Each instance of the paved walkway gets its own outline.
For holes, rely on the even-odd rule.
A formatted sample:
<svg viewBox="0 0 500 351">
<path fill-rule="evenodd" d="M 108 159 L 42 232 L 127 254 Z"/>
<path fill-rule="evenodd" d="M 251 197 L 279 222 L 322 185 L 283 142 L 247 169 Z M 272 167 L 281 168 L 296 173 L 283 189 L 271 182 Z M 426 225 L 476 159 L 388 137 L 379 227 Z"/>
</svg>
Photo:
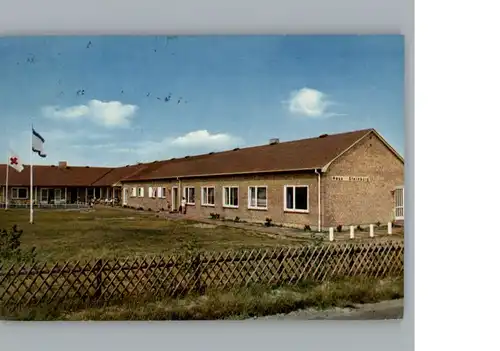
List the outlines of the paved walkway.
<svg viewBox="0 0 500 351">
<path fill-rule="evenodd" d="M 237 222 L 226 220 L 227 221 L 208 219 L 203 219 L 187 214 L 185 215 L 177 213 L 165 213 L 164 215 L 167 219 L 178 220 L 186 219 L 208 224 L 232 227 L 263 233 L 277 237 L 284 237 L 301 240 L 308 240 L 312 239 L 313 235 L 319 235 L 315 232 L 306 232 L 291 228 L 271 226 L 273 227 L 267 227 L 263 225 Z M 393 235 L 388 235 L 386 230 L 375 230 L 374 232 L 375 238 L 386 240 L 399 240 L 403 237 L 398 232 L 398 228 L 394 228 Z M 344 231 L 340 233 L 336 232 L 334 234 L 334 240 L 339 241 L 350 240 L 350 235 L 348 231 Z M 369 239 L 369 231 L 367 230 L 355 232 L 355 239 Z M 321 233 L 323 240 L 328 241 L 329 239 L 329 234 L 325 232 Z"/>
<path fill-rule="evenodd" d="M 188 220 L 195 221 L 200 223 L 244 229 L 266 234 L 275 237 L 285 237 L 288 239 L 296 239 L 301 241 L 306 240 L 312 240 L 313 234 L 317 235 L 317 232 L 306 232 L 291 228 L 273 226 L 269 227 L 259 224 L 244 223 L 227 220 L 223 221 L 206 218 L 200 218 L 194 215 L 176 213 L 140 211 L 143 214 L 157 215 L 164 218 L 172 220 Z M 387 235 L 387 229 L 375 229 L 375 239 L 380 241 L 391 240 L 400 240 L 404 237 L 401 234 L 401 228 L 393 228 L 393 235 Z M 334 241 L 344 241 L 351 240 L 349 231 L 344 231 L 340 233 L 334 232 Z M 355 240 L 365 240 L 369 239 L 369 230 L 360 231 L 355 230 Z M 322 233 L 324 242 L 329 240 L 329 235 L 326 231 Z M 134 209 L 129 209 L 119 208 L 123 210 L 137 213 L 138 211 Z"/>
</svg>

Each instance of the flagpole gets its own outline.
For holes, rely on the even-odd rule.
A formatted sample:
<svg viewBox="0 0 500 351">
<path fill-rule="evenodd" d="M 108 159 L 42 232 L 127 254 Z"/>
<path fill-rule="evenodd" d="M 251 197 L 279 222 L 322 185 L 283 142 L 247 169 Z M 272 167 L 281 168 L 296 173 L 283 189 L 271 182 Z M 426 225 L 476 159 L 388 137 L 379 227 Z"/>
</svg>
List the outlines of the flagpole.
<svg viewBox="0 0 500 351">
<path fill-rule="evenodd" d="M 30 224 L 34 223 L 33 222 L 33 156 L 32 158 L 33 150 L 32 152 L 33 147 L 32 143 L 33 139 L 33 124 L 31 124 L 32 131 L 30 134 L 30 145 L 31 143 L 30 152 Z"/>
<path fill-rule="evenodd" d="M 5 210 L 9 209 L 8 208 L 8 190 L 9 172 L 9 156 L 7 157 L 6 170 L 6 184 L 4 198 L 5 196 Z"/>
</svg>

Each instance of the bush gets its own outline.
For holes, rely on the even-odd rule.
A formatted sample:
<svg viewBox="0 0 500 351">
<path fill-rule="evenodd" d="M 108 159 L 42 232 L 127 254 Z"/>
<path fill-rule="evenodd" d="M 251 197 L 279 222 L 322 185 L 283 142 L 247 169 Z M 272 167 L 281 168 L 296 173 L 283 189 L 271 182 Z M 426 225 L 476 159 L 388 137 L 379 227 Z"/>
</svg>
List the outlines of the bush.
<svg viewBox="0 0 500 351">
<path fill-rule="evenodd" d="M 240 222 L 240 219 L 237 215 L 234 220 L 234 222 Z"/>
<path fill-rule="evenodd" d="M 265 221 L 265 226 L 269 227 L 272 226 L 272 219 L 270 218 L 266 218 Z"/>
<path fill-rule="evenodd" d="M 342 225 L 340 224 L 338 225 L 337 225 L 336 229 L 338 233 L 342 232 Z"/>
<path fill-rule="evenodd" d="M 304 231 L 311 231 L 311 229 L 310 225 L 305 225 L 304 227 Z"/>
<path fill-rule="evenodd" d="M 361 232 L 364 230 L 359 224 L 356 229 Z"/>
<path fill-rule="evenodd" d="M 14 225 L 9 231 L 5 229 L 0 230 L 0 261 L 34 262 L 36 256 L 35 247 L 24 251 L 20 249 L 21 243 L 21 239 L 23 232 L 22 230 L 18 230 L 17 225 Z"/>
</svg>

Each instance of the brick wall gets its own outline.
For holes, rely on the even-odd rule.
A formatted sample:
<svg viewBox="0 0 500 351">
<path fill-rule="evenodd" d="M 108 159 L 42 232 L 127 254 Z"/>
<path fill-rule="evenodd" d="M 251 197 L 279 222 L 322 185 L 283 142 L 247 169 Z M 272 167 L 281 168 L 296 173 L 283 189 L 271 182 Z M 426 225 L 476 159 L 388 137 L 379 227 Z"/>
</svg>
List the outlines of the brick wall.
<svg viewBox="0 0 500 351">
<path fill-rule="evenodd" d="M 181 180 L 180 185 L 182 190 L 186 186 L 195 186 L 195 205 L 187 205 L 187 212 L 207 219 L 211 213 L 217 213 L 224 217 L 232 219 L 236 217 L 251 222 L 264 222 L 268 217 L 272 219 L 273 223 L 299 227 L 306 225 L 313 227 L 317 225 L 318 212 L 317 205 L 317 176 L 313 172 L 275 175 L 235 176 L 230 177 Z M 134 183 L 126 183 L 122 186 L 128 191 L 127 205 L 134 207 L 143 207 L 146 211 L 150 208 L 153 210 L 166 209 L 171 202 L 171 190 L 173 186 L 180 186 L 177 181 Z M 284 185 L 307 185 L 309 189 L 309 213 L 296 213 L 284 210 Z M 267 210 L 248 209 L 248 198 L 249 186 L 267 186 Z M 223 203 L 223 186 L 238 186 L 238 208 L 224 208 Z M 201 206 L 201 191 L 202 186 L 215 186 L 215 206 Z M 148 189 L 150 187 L 165 187 L 169 190 L 165 199 L 148 198 Z M 131 187 L 144 186 L 144 197 L 131 197 L 132 192 Z"/>
<path fill-rule="evenodd" d="M 348 225 L 361 225 L 379 222 L 386 223 L 393 219 L 394 202 L 391 192 L 396 186 L 404 185 L 404 165 L 384 144 L 378 137 L 372 134 L 354 147 L 336 162 L 331 165 L 324 177 L 325 192 L 324 211 L 325 226 Z M 369 182 L 355 181 L 333 180 L 333 176 L 345 176 L 368 177 Z"/>
</svg>

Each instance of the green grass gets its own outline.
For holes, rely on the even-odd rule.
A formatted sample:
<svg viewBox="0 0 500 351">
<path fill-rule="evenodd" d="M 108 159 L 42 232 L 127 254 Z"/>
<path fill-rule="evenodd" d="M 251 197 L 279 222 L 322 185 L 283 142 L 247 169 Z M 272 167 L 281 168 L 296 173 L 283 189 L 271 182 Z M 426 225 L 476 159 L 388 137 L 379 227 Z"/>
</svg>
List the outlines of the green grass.
<svg viewBox="0 0 500 351">
<path fill-rule="evenodd" d="M 92 212 L 73 210 L 35 210 L 35 224 L 29 224 L 29 209 L 12 209 L 0 211 L 0 228 L 8 229 L 15 224 L 24 231 L 22 238 L 22 248 L 36 247 L 38 260 L 51 262 L 65 260 L 84 260 L 99 257 L 116 257 L 139 256 L 171 253 L 177 251 L 189 242 L 196 240 L 200 249 L 211 250 L 219 250 L 243 248 L 270 247 L 281 245 L 297 244 L 297 241 L 273 238 L 256 231 L 220 226 L 213 228 L 199 228 L 194 221 L 175 221 L 157 217 L 154 212 L 125 210 L 118 208 L 99 208 Z"/>
<path fill-rule="evenodd" d="M 5 319 L 18 320 L 204 320 L 227 319 L 241 319 L 289 312 L 310 307 L 325 308 L 333 306 L 340 307 L 346 307 L 362 303 L 372 303 L 385 300 L 401 298 L 404 296 L 404 287 L 403 278 L 377 280 L 371 279 L 350 278 L 332 282 L 318 284 L 302 282 L 299 286 L 275 288 L 267 287 L 255 287 L 227 292 L 210 291 L 204 296 L 194 295 L 179 299 L 170 298 L 154 301 L 142 301 L 138 300 L 103 306 L 87 306 L 83 308 L 69 308 L 65 306 L 43 306 L 6 311 L 2 309 L 2 315 Z"/>
</svg>

